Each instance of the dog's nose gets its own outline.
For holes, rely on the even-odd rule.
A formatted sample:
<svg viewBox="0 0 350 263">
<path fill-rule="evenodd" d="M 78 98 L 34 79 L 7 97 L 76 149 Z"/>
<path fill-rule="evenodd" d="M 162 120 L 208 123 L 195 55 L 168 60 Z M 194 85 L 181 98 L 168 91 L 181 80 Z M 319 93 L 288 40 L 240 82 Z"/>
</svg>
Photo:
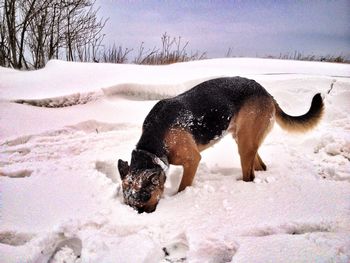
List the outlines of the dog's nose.
<svg viewBox="0 0 350 263">
<path fill-rule="evenodd" d="M 139 212 L 137 213 L 142 213 L 146 212 L 147 213 L 151 213 L 155 211 L 156 210 L 156 206 L 152 206 L 154 207 L 143 207 L 137 208 L 135 209 Z"/>
<path fill-rule="evenodd" d="M 138 213 L 142 213 L 146 211 L 145 210 L 142 206 L 142 208 L 137 208 Z"/>
<path fill-rule="evenodd" d="M 142 202 L 146 202 L 151 198 L 151 194 L 150 193 L 146 191 L 142 191 L 138 192 L 135 191 L 131 193 L 132 198 L 135 200 L 141 201 Z"/>
<path fill-rule="evenodd" d="M 155 211 L 156 210 L 156 206 L 152 207 L 146 207 L 144 211 L 147 213 L 151 213 Z"/>
<path fill-rule="evenodd" d="M 151 194 L 145 191 L 141 191 L 139 194 L 138 198 L 139 196 L 139 198 L 142 202 L 146 202 L 151 198 Z"/>
</svg>

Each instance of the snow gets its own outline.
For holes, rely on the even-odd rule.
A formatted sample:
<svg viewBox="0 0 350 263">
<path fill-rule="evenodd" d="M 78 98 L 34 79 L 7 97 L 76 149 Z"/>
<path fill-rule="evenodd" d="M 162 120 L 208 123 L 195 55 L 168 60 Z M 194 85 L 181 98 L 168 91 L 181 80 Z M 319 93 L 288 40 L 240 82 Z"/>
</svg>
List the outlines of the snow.
<svg viewBox="0 0 350 263">
<path fill-rule="evenodd" d="M 51 60 L 43 70 L 24 72 L 0 68 L 0 262 L 266 262 L 350 262 L 350 66 L 344 64 L 241 58 L 208 60 L 161 66 L 151 66 L 73 63 Z M 230 136 L 224 137 L 219 143 L 203 152 L 201 161 L 193 186 L 177 194 L 182 168 L 171 165 L 167 180 L 165 192 L 155 212 L 139 214 L 122 202 L 119 174 L 116 167 L 117 159 L 129 160 L 131 152 L 139 138 L 143 119 L 158 99 L 176 95 L 202 81 L 213 77 L 238 75 L 253 78 L 263 85 L 276 99 L 284 110 L 293 116 L 306 113 L 315 92 L 321 92 L 325 99 L 326 113 L 320 125 L 313 131 L 300 135 L 287 133 L 275 125 L 260 149 L 260 155 L 269 168 L 264 172 L 257 172 L 255 181 L 247 184 L 241 180 L 241 170 L 237 147 Z"/>
</svg>

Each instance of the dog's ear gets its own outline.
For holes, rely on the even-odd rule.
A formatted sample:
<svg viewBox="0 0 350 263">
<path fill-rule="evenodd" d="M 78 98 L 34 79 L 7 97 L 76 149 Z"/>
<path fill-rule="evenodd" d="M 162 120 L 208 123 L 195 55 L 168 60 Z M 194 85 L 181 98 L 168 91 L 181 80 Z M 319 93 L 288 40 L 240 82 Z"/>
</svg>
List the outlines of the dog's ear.
<svg viewBox="0 0 350 263">
<path fill-rule="evenodd" d="M 129 166 L 127 161 L 124 161 L 120 159 L 118 161 L 118 168 L 120 175 L 121 179 L 123 180 L 125 177 L 129 172 L 130 167 Z"/>
</svg>

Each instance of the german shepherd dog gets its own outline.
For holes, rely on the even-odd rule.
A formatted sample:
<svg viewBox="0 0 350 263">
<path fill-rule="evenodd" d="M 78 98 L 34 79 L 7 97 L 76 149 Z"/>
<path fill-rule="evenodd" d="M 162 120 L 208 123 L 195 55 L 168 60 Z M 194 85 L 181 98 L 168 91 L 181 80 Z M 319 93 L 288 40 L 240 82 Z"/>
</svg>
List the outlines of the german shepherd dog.
<svg viewBox="0 0 350 263">
<path fill-rule="evenodd" d="M 320 92 L 313 97 L 310 109 L 306 114 L 294 117 L 285 113 L 271 95 L 259 84 L 253 80 L 239 77 L 213 79 L 206 81 L 175 97 L 159 101 L 145 118 L 141 137 L 132 153 L 130 166 L 122 160 L 118 160 L 118 167 L 122 182 L 124 202 L 140 212 L 153 212 L 156 208 L 164 189 L 166 178 L 166 171 L 169 165 L 182 165 L 184 170 L 178 192 L 181 191 L 192 184 L 197 168 L 201 159 L 200 152 L 211 146 L 227 133 L 231 133 L 237 143 L 240 156 L 243 176 L 243 181 L 249 182 L 254 180 L 254 171 L 266 170 L 266 166 L 258 153 L 258 149 L 266 136 L 273 126 L 275 120 L 284 129 L 288 131 L 304 132 L 316 126 L 322 117 L 324 106 Z"/>
</svg>

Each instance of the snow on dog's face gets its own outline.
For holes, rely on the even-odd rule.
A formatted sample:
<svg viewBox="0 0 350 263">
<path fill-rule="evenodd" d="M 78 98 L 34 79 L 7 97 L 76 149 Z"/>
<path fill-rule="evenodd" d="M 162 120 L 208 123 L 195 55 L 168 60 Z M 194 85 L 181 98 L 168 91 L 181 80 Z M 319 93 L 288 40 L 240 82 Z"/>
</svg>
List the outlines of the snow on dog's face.
<svg viewBox="0 0 350 263">
<path fill-rule="evenodd" d="M 119 172 L 122 180 L 122 188 L 123 192 L 124 202 L 135 209 L 140 213 L 145 212 L 150 213 L 154 211 L 159 201 L 164 190 L 165 174 L 163 170 L 159 168 L 149 169 L 134 171 L 130 171 L 129 163 L 119 160 L 118 165 Z"/>
</svg>

